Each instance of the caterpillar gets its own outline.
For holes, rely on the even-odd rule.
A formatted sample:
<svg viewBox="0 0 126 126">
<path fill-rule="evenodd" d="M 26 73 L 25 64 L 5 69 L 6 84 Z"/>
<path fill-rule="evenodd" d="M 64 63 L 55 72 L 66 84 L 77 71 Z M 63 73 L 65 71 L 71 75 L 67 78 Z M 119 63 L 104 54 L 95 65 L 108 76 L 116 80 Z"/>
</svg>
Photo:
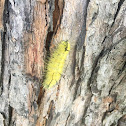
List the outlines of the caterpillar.
<svg viewBox="0 0 126 126">
<path fill-rule="evenodd" d="M 46 66 L 46 69 L 43 82 L 43 86 L 45 89 L 50 88 L 56 84 L 60 79 L 61 75 L 63 71 L 64 64 L 67 56 L 70 50 L 70 45 L 68 41 L 61 41 L 61 42 L 50 56 L 50 59 L 49 57 L 48 62 Z"/>
</svg>

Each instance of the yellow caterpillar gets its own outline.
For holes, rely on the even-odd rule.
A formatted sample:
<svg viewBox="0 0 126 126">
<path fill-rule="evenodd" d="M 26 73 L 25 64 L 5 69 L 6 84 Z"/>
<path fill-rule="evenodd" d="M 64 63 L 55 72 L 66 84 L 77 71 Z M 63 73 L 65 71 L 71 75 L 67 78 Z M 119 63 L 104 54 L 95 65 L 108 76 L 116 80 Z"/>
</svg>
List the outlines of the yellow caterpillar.
<svg viewBox="0 0 126 126">
<path fill-rule="evenodd" d="M 48 61 L 48 63 L 46 67 L 46 70 L 43 83 L 44 88 L 49 88 L 55 85 L 60 79 L 61 75 L 63 71 L 63 68 L 65 61 L 70 49 L 70 45 L 68 41 L 62 41 L 57 47 L 51 55 Z"/>
</svg>

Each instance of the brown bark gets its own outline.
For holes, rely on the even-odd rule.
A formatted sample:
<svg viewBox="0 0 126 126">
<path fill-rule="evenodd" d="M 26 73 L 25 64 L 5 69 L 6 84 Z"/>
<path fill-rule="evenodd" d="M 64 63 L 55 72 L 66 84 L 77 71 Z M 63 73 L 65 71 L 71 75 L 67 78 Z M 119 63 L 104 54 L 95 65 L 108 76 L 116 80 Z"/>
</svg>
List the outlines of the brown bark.
<svg viewBox="0 0 126 126">
<path fill-rule="evenodd" d="M 0 76 L 0 126 L 77 126 L 126 126 L 126 45 L 126 0 L 104 0 L 106 1 L 96 0 L 48 0 L 1 0 L 0 3 Z M 60 80 L 53 88 L 44 90 L 42 87 L 44 68 L 48 55 L 52 53 L 54 49 L 62 40 L 68 40 L 71 46 L 70 52 L 65 63 L 63 72 Z"/>
</svg>

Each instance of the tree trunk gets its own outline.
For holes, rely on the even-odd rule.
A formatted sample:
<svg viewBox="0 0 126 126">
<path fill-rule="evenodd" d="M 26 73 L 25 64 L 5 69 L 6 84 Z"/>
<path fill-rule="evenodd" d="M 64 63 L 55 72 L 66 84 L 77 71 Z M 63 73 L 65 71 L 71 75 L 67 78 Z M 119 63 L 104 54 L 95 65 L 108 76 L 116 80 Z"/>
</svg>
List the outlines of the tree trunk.
<svg viewBox="0 0 126 126">
<path fill-rule="evenodd" d="M 0 0 L 0 126 L 125 126 L 126 124 L 126 0 L 49 0 Z M 49 89 L 42 89 L 43 76 L 45 69 L 46 59 L 53 51 L 62 40 L 69 42 L 71 48 L 68 56 L 65 62 L 64 69 L 59 82 L 56 85 Z"/>
</svg>

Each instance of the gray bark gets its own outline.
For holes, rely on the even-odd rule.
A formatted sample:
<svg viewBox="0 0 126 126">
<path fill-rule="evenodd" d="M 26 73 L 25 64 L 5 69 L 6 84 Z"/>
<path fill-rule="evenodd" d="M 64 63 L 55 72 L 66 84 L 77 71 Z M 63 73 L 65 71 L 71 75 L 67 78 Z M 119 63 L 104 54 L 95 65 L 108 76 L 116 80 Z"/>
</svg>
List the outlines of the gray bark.
<svg viewBox="0 0 126 126">
<path fill-rule="evenodd" d="M 126 124 L 126 47 L 126 0 L 72 0 L 1 0 L 0 3 L 0 76 L 0 126 L 125 126 Z M 45 63 L 48 53 L 52 53 L 54 49 L 62 40 L 68 40 L 71 47 L 70 52 L 65 63 L 64 70 L 60 80 L 53 88 L 44 90 L 42 87 L 44 68 Z"/>
</svg>

